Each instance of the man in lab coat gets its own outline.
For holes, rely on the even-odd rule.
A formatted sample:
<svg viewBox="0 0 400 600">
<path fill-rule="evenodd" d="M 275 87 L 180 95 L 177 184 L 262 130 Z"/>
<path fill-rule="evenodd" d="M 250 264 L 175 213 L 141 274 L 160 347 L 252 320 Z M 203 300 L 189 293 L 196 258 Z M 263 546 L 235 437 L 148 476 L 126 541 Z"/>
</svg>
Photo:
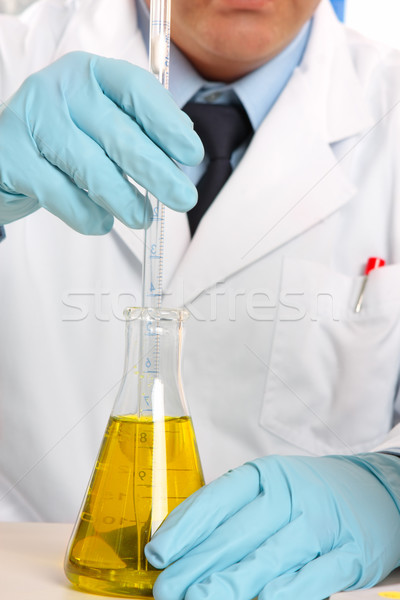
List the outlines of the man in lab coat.
<svg viewBox="0 0 400 600">
<path fill-rule="evenodd" d="M 196 202 L 193 184 L 167 157 L 178 160 L 195 182 L 201 174 L 201 147 L 188 121 L 153 78 L 133 65 L 146 68 L 146 6 L 129 0 L 105 0 L 55 3 L 44 0 L 18 18 L 1 17 L 0 48 L 0 220 L 7 234 L 0 246 L 0 305 L 2 340 L 0 347 L 0 511 L 3 519 L 73 521 L 116 393 L 123 361 L 121 309 L 140 300 L 142 238 L 139 232 L 144 201 L 121 174 L 125 172 L 171 207 L 166 216 L 165 306 L 186 305 L 192 314 L 187 326 L 184 378 L 207 482 L 216 479 L 174 513 L 147 547 L 148 558 L 157 568 L 170 565 L 156 581 L 155 598 L 294 598 L 322 598 L 335 591 L 373 585 L 400 563 L 400 432 L 397 426 L 400 343 L 399 148 L 400 59 L 397 53 L 373 44 L 339 25 L 327 0 L 252 0 L 174 0 L 170 90 L 181 107 L 188 101 L 241 101 L 256 132 L 235 158 L 235 169 L 191 237 L 185 212 Z M 368 256 L 383 257 L 387 265 L 369 275 L 360 313 L 354 312 Z"/>
</svg>

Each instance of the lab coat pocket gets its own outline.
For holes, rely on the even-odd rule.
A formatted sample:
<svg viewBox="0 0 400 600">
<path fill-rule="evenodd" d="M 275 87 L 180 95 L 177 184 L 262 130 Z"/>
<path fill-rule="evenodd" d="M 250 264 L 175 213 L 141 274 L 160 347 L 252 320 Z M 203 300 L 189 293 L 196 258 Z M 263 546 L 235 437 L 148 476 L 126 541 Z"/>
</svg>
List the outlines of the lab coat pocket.
<svg viewBox="0 0 400 600">
<path fill-rule="evenodd" d="M 282 270 L 280 299 L 260 420 L 262 426 L 305 452 L 313 454 L 358 452 L 368 450 L 381 441 L 392 425 L 393 405 L 397 387 L 400 361 L 400 265 L 383 267 L 370 273 L 366 287 L 361 312 L 355 313 L 355 307 L 363 278 L 347 276 L 307 260 L 285 259 Z"/>
</svg>

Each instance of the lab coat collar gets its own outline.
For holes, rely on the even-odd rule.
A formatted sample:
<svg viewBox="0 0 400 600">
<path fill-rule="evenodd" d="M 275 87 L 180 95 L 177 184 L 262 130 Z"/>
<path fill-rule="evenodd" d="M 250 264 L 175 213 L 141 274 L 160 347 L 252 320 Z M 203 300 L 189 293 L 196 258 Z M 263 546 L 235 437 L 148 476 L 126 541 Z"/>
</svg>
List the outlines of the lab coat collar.
<svg viewBox="0 0 400 600">
<path fill-rule="evenodd" d="M 329 0 L 322 0 L 315 14 L 313 27 L 305 53 L 299 69 L 309 90 L 308 106 L 310 115 L 314 121 L 323 139 L 332 144 L 357 134 L 373 126 L 374 122 L 372 115 L 366 101 L 364 93 L 359 77 L 356 72 L 350 48 L 347 41 L 345 28 L 339 23 Z"/>
</svg>

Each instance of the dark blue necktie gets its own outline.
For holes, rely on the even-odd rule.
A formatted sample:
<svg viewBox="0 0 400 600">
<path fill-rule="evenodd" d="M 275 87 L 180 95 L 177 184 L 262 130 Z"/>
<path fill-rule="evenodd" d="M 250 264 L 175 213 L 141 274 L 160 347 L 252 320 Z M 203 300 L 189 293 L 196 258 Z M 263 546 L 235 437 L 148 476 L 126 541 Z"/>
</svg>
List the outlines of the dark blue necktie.
<svg viewBox="0 0 400 600">
<path fill-rule="evenodd" d="M 248 117 L 242 105 L 223 105 L 188 102 L 183 109 L 193 121 L 195 130 L 202 140 L 209 163 L 206 170 L 197 185 L 198 195 L 198 203 L 188 214 L 191 233 L 193 235 L 201 219 L 231 174 L 232 169 L 230 160 L 233 152 L 252 134 L 253 129 Z"/>
</svg>

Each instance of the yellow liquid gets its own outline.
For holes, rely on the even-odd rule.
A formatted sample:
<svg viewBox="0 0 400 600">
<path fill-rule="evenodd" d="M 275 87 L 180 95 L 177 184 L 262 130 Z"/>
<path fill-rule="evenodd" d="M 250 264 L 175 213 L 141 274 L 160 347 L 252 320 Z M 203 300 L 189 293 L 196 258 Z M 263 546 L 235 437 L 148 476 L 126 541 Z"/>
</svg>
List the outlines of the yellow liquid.
<svg viewBox="0 0 400 600">
<path fill-rule="evenodd" d="M 73 533 L 65 563 L 65 574 L 76 586 L 94 593 L 142 598 L 152 596 L 152 587 L 159 572 L 148 563 L 144 555 L 144 547 L 167 514 L 191 494 L 204 484 L 192 423 L 189 417 L 172 418 L 166 417 L 163 422 L 154 423 L 149 417 L 127 416 L 110 418 L 78 523 Z"/>
</svg>

